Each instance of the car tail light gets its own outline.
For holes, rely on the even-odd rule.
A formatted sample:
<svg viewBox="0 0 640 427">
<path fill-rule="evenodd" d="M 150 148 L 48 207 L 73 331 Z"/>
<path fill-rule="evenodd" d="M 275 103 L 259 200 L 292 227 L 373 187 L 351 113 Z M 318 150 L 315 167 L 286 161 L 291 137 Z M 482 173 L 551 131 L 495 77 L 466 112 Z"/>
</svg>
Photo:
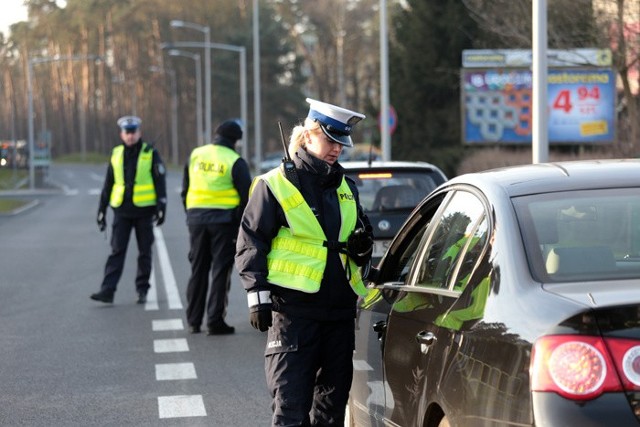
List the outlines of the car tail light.
<svg viewBox="0 0 640 427">
<path fill-rule="evenodd" d="M 621 391 L 622 387 L 617 375 L 614 365 L 603 339 L 598 337 L 564 335 L 562 336 L 547 336 L 540 339 L 534 345 L 530 371 L 532 391 L 546 391 L 555 392 L 567 398 L 575 400 L 587 400 L 592 399 L 606 392 Z"/>
<path fill-rule="evenodd" d="M 640 343 L 638 340 L 605 338 L 605 341 L 614 361 L 623 385 L 624 389 L 628 391 L 640 391 Z"/>
</svg>

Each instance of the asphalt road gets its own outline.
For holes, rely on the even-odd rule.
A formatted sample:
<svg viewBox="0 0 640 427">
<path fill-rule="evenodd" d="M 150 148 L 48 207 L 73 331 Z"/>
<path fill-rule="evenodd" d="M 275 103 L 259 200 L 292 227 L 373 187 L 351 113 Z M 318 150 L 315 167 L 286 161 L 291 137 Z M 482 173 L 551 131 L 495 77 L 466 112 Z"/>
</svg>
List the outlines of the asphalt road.
<svg viewBox="0 0 640 427">
<path fill-rule="evenodd" d="M 137 305 L 134 283 L 137 249 L 133 235 L 124 271 L 113 306 L 91 301 L 89 295 L 98 290 L 109 249 L 108 241 L 95 224 L 98 198 L 106 166 L 59 165 L 51 167 L 50 180 L 60 185 L 61 190 L 20 196 L 38 201 L 36 206 L 16 215 L 0 216 L 0 426 L 265 426 L 270 424 L 270 402 L 263 372 L 263 354 L 266 335 L 252 329 L 248 322 L 245 292 L 240 285 L 237 273 L 233 275 L 227 322 L 236 327 L 236 334 L 229 336 L 192 335 L 188 333 L 184 310 L 187 280 L 189 276 L 187 227 L 179 195 L 181 172 L 168 172 L 168 221 L 161 227 L 156 227 L 152 292 L 146 305 Z"/>
</svg>

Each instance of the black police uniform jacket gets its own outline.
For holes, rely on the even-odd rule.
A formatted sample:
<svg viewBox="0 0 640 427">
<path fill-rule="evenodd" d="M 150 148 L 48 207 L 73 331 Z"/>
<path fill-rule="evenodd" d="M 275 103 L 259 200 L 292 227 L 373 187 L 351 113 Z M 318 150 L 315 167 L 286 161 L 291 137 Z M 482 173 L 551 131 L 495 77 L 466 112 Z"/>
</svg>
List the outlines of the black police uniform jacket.
<svg viewBox="0 0 640 427">
<path fill-rule="evenodd" d="M 122 204 L 118 207 L 114 209 L 114 213 L 123 217 L 140 218 L 140 217 L 153 216 L 156 212 L 156 206 L 152 206 L 138 207 L 133 204 L 133 186 L 134 186 L 139 154 L 143 144 L 143 140 L 139 139 L 136 143 L 131 146 L 124 144 L 124 154 L 123 165 L 124 169 L 125 191 Z M 147 149 L 153 150 L 152 163 L 152 175 L 156 196 L 156 204 L 162 203 L 166 204 L 166 188 L 165 167 L 158 152 L 150 143 L 147 143 Z M 110 158 L 109 160 L 108 169 L 101 194 L 99 210 L 104 212 L 109 204 L 114 181 L 114 173 Z"/>
<path fill-rule="evenodd" d="M 324 274 L 319 291 L 315 293 L 307 293 L 282 287 L 268 283 L 267 255 L 270 250 L 271 242 L 282 226 L 288 226 L 283 209 L 264 181 L 257 180 L 243 215 L 237 240 L 236 263 L 244 288 L 248 291 L 271 291 L 272 310 L 290 315 L 322 321 L 327 320 L 343 320 L 355 317 L 357 296 L 352 289 L 347 279 L 347 274 L 341 263 L 338 252 L 329 249 Z M 301 148 L 293 158 L 299 178 L 301 194 L 314 213 L 326 236 L 329 241 L 338 241 L 341 218 L 336 191 L 344 175 L 344 170 L 337 162 L 331 165 L 314 157 Z M 357 201 L 358 217 L 356 228 L 364 227 L 370 223 L 359 203 L 358 191 L 354 182 L 347 177 L 347 182 Z"/>
</svg>

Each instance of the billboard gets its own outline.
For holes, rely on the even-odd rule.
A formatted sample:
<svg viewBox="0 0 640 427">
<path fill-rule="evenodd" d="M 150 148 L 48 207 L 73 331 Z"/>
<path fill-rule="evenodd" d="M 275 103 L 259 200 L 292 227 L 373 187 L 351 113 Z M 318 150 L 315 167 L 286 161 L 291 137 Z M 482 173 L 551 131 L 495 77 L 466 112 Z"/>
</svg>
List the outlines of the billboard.
<svg viewBox="0 0 640 427">
<path fill-rule="evenodd" d="M 469 50 L 463 52 L 463 67 L 461 74 L 463 129 L 464 142 L 468 144 L 498 143 L 511 144 L 530 144 L 532 135 L 532 73 L 530 69 L 531 52 L 522 50 Z M 563 144 L 584 143 L 611 143 L 615 138 L 616 75 L 611 68 L 611 52 L 607 49 L 575 49 L 567 51 L 549 51 L 549 67 L 547 79 L 549 143 Z"/>
</svg>

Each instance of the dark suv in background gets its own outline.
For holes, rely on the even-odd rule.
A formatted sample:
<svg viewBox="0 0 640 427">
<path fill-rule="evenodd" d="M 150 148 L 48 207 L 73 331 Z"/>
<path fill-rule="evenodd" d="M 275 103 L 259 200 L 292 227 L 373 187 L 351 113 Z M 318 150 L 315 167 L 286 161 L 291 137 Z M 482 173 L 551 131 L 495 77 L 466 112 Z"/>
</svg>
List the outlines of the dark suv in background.
<svg viewBox="0 0 640 427">
<path fill-rule="evenodd" d="M 374 243 L 373 261 L 375 265 L 380 259 L 405 220 L 422 199 L 438 186 L 448 180 L 445 174 L 433 164 L 422 162 L 385 161 L 348 161 L 339 163 L 345 168 L 347 175 L 355 181 L 359 192 L 360 202 L 373 227 Z"/>
</svg>

